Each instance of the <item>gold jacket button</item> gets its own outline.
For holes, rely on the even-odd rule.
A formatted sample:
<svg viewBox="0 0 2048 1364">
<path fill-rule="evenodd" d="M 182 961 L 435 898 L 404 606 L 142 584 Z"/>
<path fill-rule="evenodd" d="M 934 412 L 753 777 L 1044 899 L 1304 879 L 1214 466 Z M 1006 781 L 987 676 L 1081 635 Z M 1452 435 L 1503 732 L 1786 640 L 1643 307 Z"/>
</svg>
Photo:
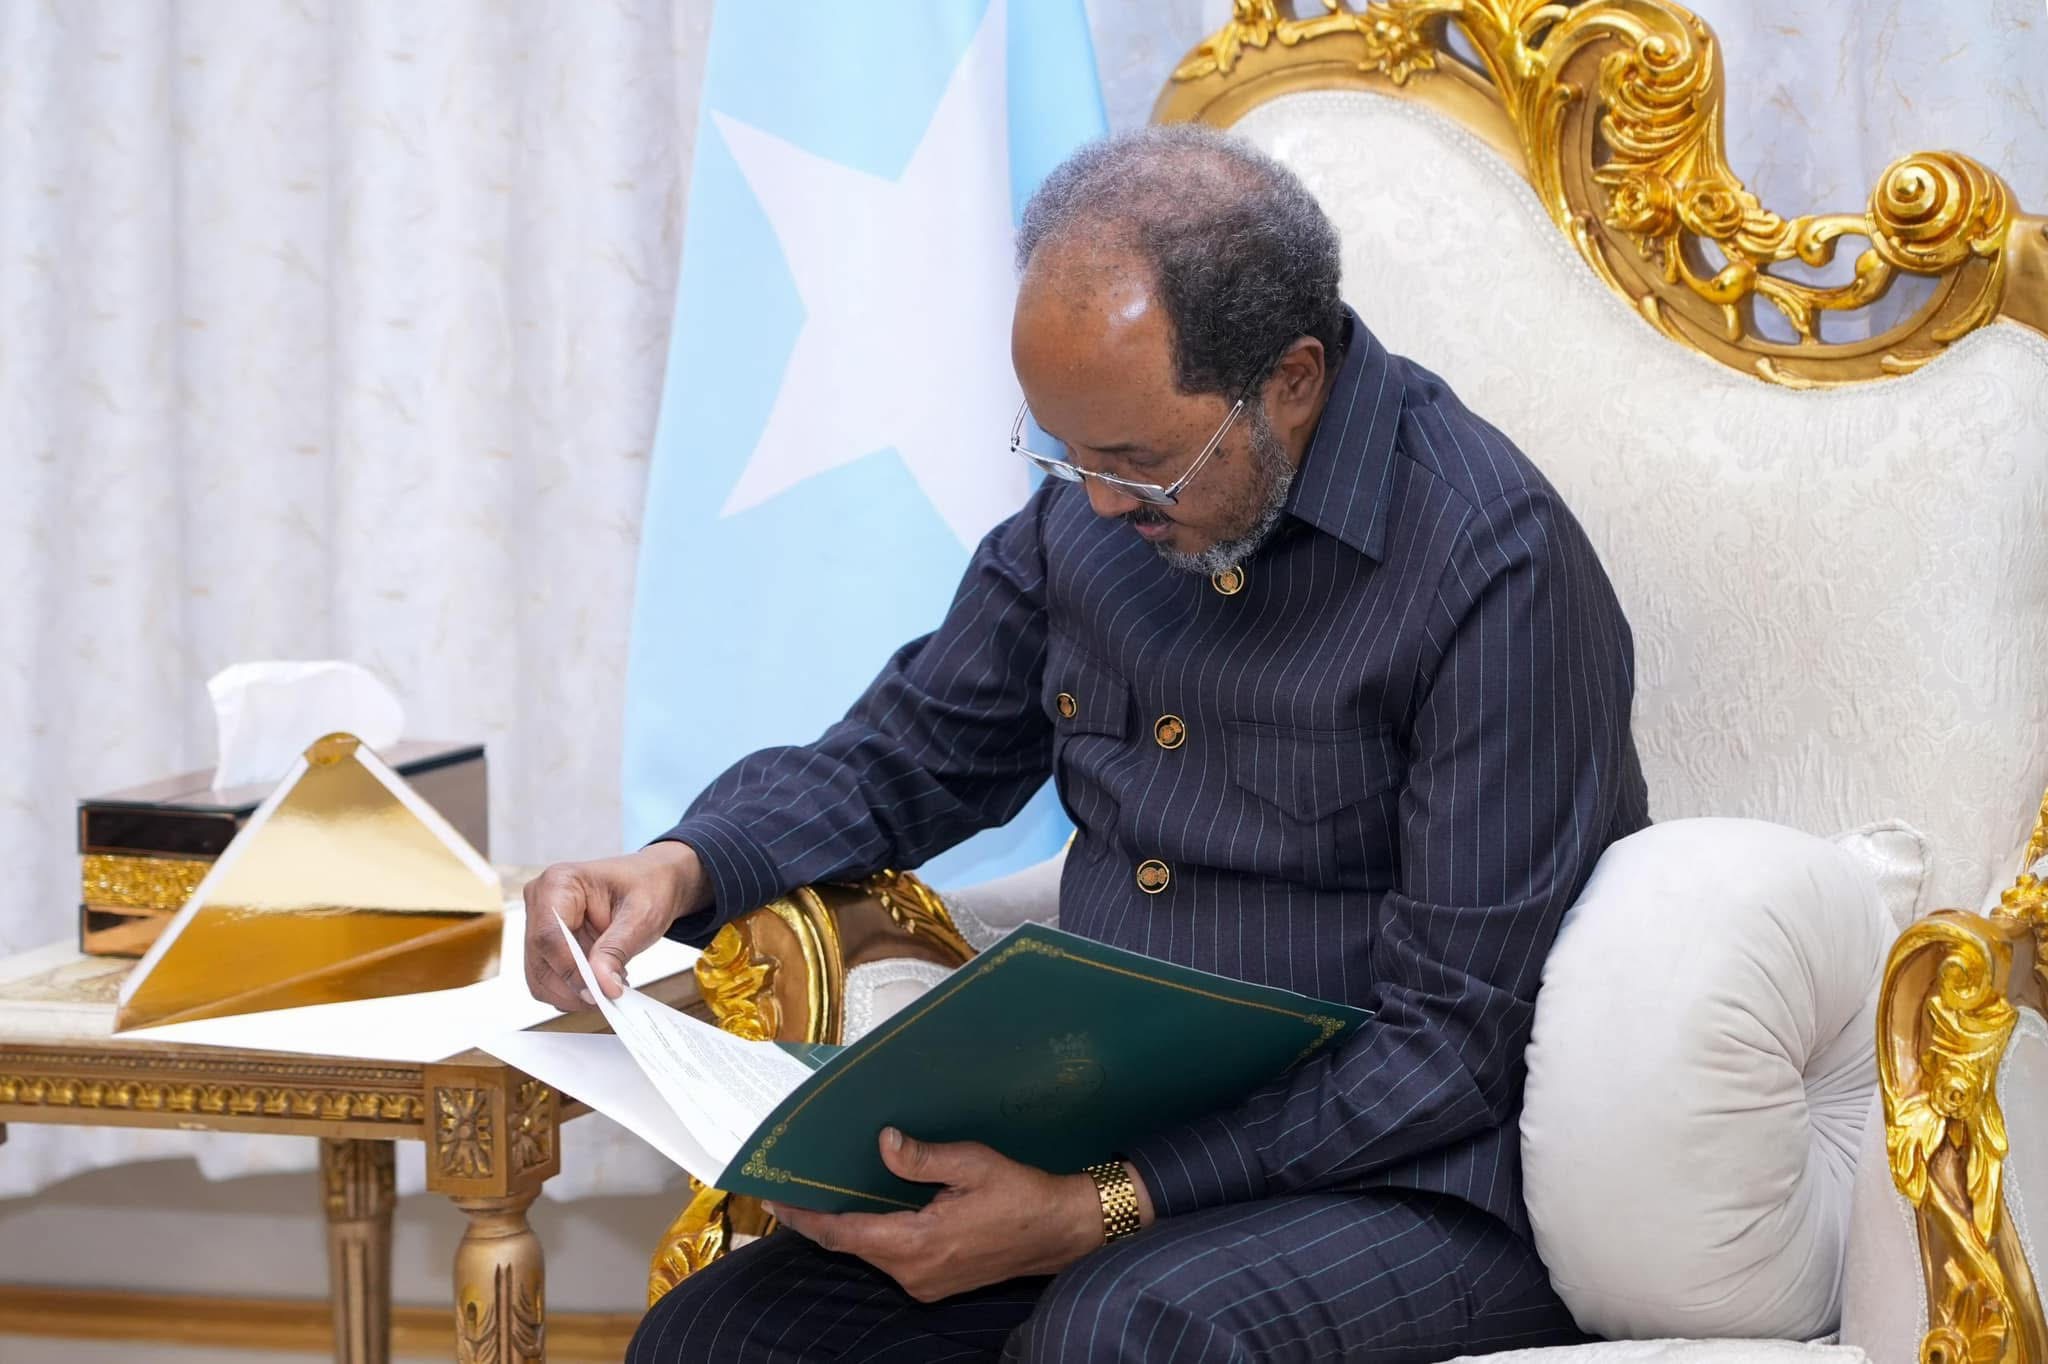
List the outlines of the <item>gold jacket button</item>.
<svg viewBox="0 0 2048 1364">
<path fill-rule="evenodd" d="M 1060 715 L 1065 718 L 1072 719 L 1077 713 L 1078 705 L 1075 697 L 1071 693 L 1062 692 L 1056 696 L 1056 707 Z"/>
<path fill-rule="evenodd" d="M 1176 749 L 1183 745 L 1187 736 L 1185 723 L 1180 717 L 1169 714 L 1159 718 L 1155 725 L 1155 737 L 1158 744 L 1162 749 L 1171 750 Z"/>
<path fill-rule="evenodd" d="M 1144 893 L 1156 895 L 1166 889 L 1171 879 L 1170 870 L 1164 862 L 1156 859 L 1150 859 L 1140 864 L 1136 870 L 1136 880 L 1139 887 Z"/>
<path fill-rule="evenodd" d="M 1240 565 L 1222 571 L 1212 575 L 1212 585 L 1217 592 L 1226 596 L 1233 596 L 1241 592 L 1245 584 L 1245 573 Z"/>
</svg>

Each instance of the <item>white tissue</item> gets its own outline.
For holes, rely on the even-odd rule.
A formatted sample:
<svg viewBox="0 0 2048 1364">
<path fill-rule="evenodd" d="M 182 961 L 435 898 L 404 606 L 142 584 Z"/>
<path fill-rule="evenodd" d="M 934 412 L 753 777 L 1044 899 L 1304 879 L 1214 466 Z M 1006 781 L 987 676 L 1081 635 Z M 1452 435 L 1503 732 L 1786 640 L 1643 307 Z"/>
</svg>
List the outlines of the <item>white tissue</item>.
<svg viewBox="0 0 2048 1364">
<path fill-rule="evenodd" d="M 251 784 L 273 784 L 283 777 L 297 757 L 318 738 L 337 731 L 353 734 L 374 751 L 386 750 L 401 737 L 404 710 L 395 694 L 364 667 L 346 661 L 256 661 L 233 664 L 211 677 L 207 683 L 217 722 L 217 763 L 213 783 L 216 790 Z"/>
</svg>

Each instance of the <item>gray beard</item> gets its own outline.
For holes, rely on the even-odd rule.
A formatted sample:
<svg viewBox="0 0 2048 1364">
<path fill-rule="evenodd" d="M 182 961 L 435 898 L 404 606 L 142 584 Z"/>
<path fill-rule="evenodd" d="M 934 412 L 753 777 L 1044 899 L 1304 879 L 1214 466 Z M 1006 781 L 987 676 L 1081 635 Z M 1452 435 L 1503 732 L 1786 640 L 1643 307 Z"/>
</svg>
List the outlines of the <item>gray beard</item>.
<svg viewBox="0 0 2048 1364">
<path fill-rule="evenodd" d="M 1161 558 L 1173 569 L 1196 575 L 1213 576 L 1237 568 L 1272 536 L 1284 515 L 1295 471 L 1286 458 L 1285 447 L 1268 423 L 1262 406 L 1253 406 L 1248 421 L 1250 451 L 1255 470 L 1260 474 L 1264 491 L 1255 506 L 1246 506 L 1248 529 L 1197 553 L 1178 551 L 1162 545 L 1155 547 Z"/>
</svg>

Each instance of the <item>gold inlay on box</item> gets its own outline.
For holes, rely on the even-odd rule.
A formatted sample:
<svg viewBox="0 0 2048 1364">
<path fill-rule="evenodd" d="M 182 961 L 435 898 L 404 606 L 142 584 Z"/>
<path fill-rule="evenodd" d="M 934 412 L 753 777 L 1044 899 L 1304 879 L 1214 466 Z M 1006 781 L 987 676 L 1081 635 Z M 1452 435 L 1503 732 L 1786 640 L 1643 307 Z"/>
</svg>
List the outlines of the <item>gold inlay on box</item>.
<svg viewBox="0 0 2048 1364">
<path fill-rule="evenodd" d="M 121 989 L 117 1023 L 121 1030 L 203 1018 L 462 986 L 486 978 L 496 970 L 502 929 L 499 880 L 482 857 L 383 761 L 350 734 L 334 734 L 315 742 L 229 845 Z"/>
</svg>

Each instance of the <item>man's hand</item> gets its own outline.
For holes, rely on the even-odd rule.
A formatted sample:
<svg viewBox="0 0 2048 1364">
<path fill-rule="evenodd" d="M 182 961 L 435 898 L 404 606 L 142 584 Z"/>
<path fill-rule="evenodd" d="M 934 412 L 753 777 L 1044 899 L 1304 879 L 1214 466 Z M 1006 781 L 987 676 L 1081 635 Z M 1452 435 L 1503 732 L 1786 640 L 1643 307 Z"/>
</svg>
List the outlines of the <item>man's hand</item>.
<svg viewBox="0 0 2048 1364">
<path fill-rule="evenodd" d="M 616 998 L 624 991 L 626 962 L 659 939 L 678 917 L 707 906 L 710 887 L 695 851 L 682 843 L 659 842 L 628 856 L 551 866 L 523 889 L 526 911 L 525 961 L 528 987 L 535 998 L 569 1012 L 593 1006 L 555 920 L 576 934 L 607 997 Z"/>
<path fill-rule="evenodd" d="M 776 1218 L 825 1249 L 853 1254 L 886 1273 L 915 1300 L 929 1302 L 1012 1278 L 1055 1274 L 1103 1244 L 1102 1206 L 1093 1181 L 1085 1174 L 1057 1176 L 1015 1162 L 979 1143 L 923 1143 L 888 1128 L 881 1135 L 881 1155 L 889 1169 L 905 1180 L 945 1185 L 928 1206 L 915 1212 L 827 1214 L 769 1205 Z"/>
</svg>

